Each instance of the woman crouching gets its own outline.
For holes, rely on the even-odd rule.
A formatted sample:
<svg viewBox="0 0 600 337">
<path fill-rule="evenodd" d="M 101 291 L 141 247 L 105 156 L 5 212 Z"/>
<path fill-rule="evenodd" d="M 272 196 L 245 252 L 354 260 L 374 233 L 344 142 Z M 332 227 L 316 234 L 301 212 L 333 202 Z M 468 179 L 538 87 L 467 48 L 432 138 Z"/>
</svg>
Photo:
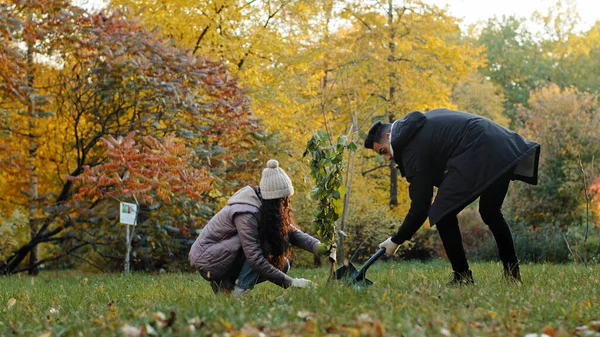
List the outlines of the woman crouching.
<svg viewBox="0 0 600 337">
<path fill-rule="evenodd" d="M 291 212 L 290 197 L 294 192 L 291 180 L 279 166 L 277 160 L 269 160 L 263 172 L 259 187 L 247 186 L 239 190 L 227 201 L 227 205 L 216 214 L 206 225 L 190 250 L 189 259 L 192 267 L 197 268 L 204 279 L 209 280 L 214 293 L 221 291 L 228 293 L 232 291 L 234 296 L 241 296 L 259 283 L 267 280 L 284 288 L 314 286 L 314 282 L 301 278 L 291 278 L 286 275 L 290 268 L 290 244 L 315 254 L 327 255 L 331 247 L 321 243 L 316 238 L 304 233 L 294 226 Z"/>
</svg>

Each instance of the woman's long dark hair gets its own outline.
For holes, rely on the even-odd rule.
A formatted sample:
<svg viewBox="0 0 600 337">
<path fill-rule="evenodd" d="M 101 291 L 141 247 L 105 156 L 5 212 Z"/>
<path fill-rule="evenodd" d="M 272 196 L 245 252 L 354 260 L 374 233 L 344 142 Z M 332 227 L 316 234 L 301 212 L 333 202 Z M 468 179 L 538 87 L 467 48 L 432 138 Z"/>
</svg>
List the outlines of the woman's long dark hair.
<svg viewBox="0 0 600 337">
<path fill-rule="evenodd" d="M 271 263 L 279 269 L 283 269 L 285 262 L 285 258 L 289 258 L 290 254 L 288 233 L 290 232 L 292 221 L 291 207 L 289 197 L 279 199 L 263 200 L 260 210 L 260 215 L 259 230 L 260 240 L 264 247 L 266 245 L 270 247 L 267 257 Z"/>
</svg>

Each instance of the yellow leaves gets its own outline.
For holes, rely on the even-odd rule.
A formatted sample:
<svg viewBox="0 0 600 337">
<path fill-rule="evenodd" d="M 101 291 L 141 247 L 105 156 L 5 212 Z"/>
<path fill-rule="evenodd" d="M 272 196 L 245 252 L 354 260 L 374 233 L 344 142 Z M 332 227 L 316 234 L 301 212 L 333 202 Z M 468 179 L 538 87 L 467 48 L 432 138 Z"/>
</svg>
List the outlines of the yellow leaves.
<svg viewBox="0 0 600 337">
<path fill-rule="evenodd" d="M 355 335 L 356 330 L 358 330 L 359 334 L 355 336 L 360 336 L 379 337 L 385 335 L 385 330 L 379 319 L 373 319 L 367 314 L 360 314 L 357 318 L 354 323 L 354 331 L 351 331 L 351 335 Z"/>
<path fill-rule="evenodd" d="M 593 307 L 595 303 L 592 300 L 588 299 L 579 304 L 580 307 L 584 309 L 588 309 Z"/>
<path fill-rule="evenodd" d="M 226 331 L 231 331 L 233 328 L 232 324 L 229 322 L 225 320 L 221 320 L 221 322 Z"/>
<path fill-rule="evenodd" d="M 385 302 L 386 298 L 387 300 L 388 295 L 388 291 L 386 289 L 382 295 L 381 300 L 380 300 L 382 303 Z"/>
<path fill-rule="evenodd" d="M 49 331 L 45 331 L 47 332 L 43 332 L 37 335 L 37 337 L 48 337 L 52 336 L 52 333 Z"/>
</svg>

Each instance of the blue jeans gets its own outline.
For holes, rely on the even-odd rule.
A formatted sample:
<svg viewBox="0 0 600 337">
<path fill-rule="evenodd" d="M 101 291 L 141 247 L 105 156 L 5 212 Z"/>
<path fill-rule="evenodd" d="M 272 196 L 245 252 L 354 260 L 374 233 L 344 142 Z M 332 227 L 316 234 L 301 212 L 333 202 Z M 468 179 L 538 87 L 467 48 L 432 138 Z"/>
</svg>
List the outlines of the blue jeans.
<svg viewBox="0 0 600 337">
<path fill-rule="evenodd" d="M 237 279 L 236 287 L 240 288 L 244 290 L 251 290 L 255 285 L 266 281 L 266 279 L 259 277 L 258 273 L 253 270 L 245 258 L 240 272 Z M 289 260 L 285 257 L 285 264 L 282 270 L 286 275 L 290 269 L 290 264 Z"/>
<path fill-rule="evenodd" d="M 246 290 L 250 290 L 257 284 L 265 281 L 265 279 L 260 278 L 258 274 L 251 268 L 242 250 L 240 250 L 233 264 L 232 268 L 225 273 L 220 279 L 211 279 L 204 272 L 200 271 L 201 276 L 206 280 L 210 282 L 212 290 L 216 293 L 221 292 L 229 293 L 236 287 Z M 287 274 L 290 268 L 290 262 L 286 257 L 284 267 L 282 271 Z"/>
</svg>

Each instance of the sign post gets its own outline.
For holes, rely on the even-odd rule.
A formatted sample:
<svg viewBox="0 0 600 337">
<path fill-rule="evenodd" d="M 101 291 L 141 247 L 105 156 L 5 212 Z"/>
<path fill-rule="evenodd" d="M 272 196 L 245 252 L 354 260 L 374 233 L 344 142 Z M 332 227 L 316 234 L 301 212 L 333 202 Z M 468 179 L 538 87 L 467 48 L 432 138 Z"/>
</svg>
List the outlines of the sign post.
<svg viewBox="0 0 600 337">
<path fill-rule="evenodd" d="M 130 203 L 120 202 L 120 223 L 126 224 L 126 246 L 127 248 L 124 267 L 124 271 L 126 275 L 130 273 L 130 263 L 131 245 L 134 229 L 137 223 L 138 208 L 137 204 Z M 134 226 L 131 230 L 130 234 L 130 225 Z"/>
</svg>

